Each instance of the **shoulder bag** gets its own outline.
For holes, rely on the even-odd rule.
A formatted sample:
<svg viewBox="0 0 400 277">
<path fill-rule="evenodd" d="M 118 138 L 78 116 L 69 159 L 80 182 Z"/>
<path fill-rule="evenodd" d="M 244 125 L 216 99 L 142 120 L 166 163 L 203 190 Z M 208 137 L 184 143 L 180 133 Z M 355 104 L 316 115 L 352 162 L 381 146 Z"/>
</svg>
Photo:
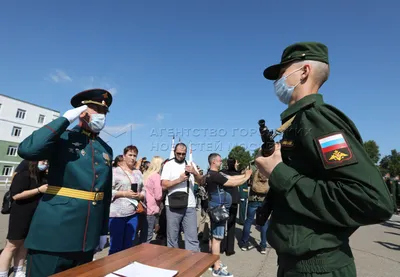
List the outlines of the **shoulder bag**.
<svg viewBox="0 0 400 277">
<path fill-rule="evenodd" d="M 168 199 L 169 207 L 171 208 L 178 209 L 185 208 L 188 206 L 189 190 L 189 186 L 190 186 L 189 182 L 189 178 L 188 177 L 187 184 L 187 190 L 186 192 L 182 191 L 178 191 L 168 195 Z M 186 159 L 185 161 L 185 165 L 187 165 Z"/>
<path fill-rule="evenodd" d="M 11 196 L 11 193 L 9 189 L 5 194 L 3 198 L 3 200 L 1 212 L 3 214 L 10 214 L 12 204 L 13 200 Z"/>
<path fill-rule="evenodd" d="M 226 208 L 224 203 L 226 202 L 226 193 L 224 190 L 224 202 L 223 204 L 221 200 L 220 189 L 218 185 L 217 190 L 218 188 L 218 192 L 220 203 L 219 205 L 213 208 L 209 208 L 208 210 L 209 214 L 210 217 L 213 222 L 218 223 L 226 221 L 229 217 L 229 212 Z"/>
</svg>

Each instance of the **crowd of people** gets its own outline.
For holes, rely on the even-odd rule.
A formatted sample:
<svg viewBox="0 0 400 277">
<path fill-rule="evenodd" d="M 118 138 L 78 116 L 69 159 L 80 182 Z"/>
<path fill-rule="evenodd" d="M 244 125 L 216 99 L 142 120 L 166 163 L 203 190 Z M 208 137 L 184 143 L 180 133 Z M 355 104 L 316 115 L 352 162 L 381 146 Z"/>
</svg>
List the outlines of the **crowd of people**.
<svg viewBox="0 0 400 277">
<path fill-rule="evenodd" d="M 279 143 L 266 143 L 255 159 L 255 165 L 238 172 L 236 160 L 229 160 L 227 168 L 221 171 L 222 159 L 218 153 L 211 153 L 208 158 L 209 169 L 203 173 L 194 162 L 186 159 L 187 149 L 186 144 L 178 143 L 174 149 L 174 158 L 165 160 L 156 155 L 149 162 L 144 159 L 137 161 L 139 150 L 134 145 L 127 146 L 121 155 L 114 157 L 112 148 L 99 137 L 112 102 L 112 94 L 105 89 L 92 89 L 76 94 L 71 100 L 72 109 L 34 132 L 19 144 L 18 153 L 25 161 L 24 169 L 18 168 L 11 186 L 12 202 L 7 243 L 0 258 L 0 277 L 6 276 L 12 259 L 16 276 L 24 276 L 23 263 L 27 259 L 26 271 L 30 277 L 45 277 L 92 261 L 95 253 L 104 249 L 109 238 L 110 247 L 108 251 L 110 255 L 131 247 L 136 243 L 148 243 L 156 237 L 169 247 L 179 248 L 179 239 L 183 231 L 185 250 L 200 251 L 199 237 L 209 241 L 208 253 L 234 255 L 234 228 L 239 204 L 239 221 L 243 222 L 243 232 L 239 243 L 242 250 L 249 250 L 255 246 L 249 243 L 250 228 L 256 213 L 266 220 L 260 222 L 261 235 L 260 252 L 264 254 L 268 243 L 276 251 L 278 258 L 278 277 L 323 276 L 340 276 L 353 277 L 357 276 L 349 238 L 359 227 L 383 222 L 391 217 L 394 211 L 394 200 L 380 173 L 364 149 L 361 137 L 354 123 L 336 108 L 325 103 L 318 92 L 329 76 L 328 48 L 319 42 L 301 42 L 288 46 L 283 52 L 280 63 L 268 67 L 264 72 L 264 78 L 274 81 L 275 95 L 288 107 L 281 115 L 282 125 L 278 130 L 284 135 Z M 219 259 L 210 269 L 213 276 L 234 276 Z M 245 198 L 238 194 L 238 186 L 251 187 Z M 79 123 L 71 129 L 67 128 L 79 117 Z M 247 209 L 247 217 L 242 216 Z"/>
<path fill-rule="evenodd" d="M 235 231 L 239 198 L 238 186 L 242 185 L 246 186 L 250 185 L 252 170 L 238 171 L 239 162 L 231 157 L 227 161 L 227 167 L 222 170 L 222 160 L 219 154 L 211 154 L 209 158 L 209 168 L 206 173 L 195 164 L 186 160 L 187 146 L 183 143 L 177 143 L 174 152 L 174 158 L 165 160 L 159 156 L 155 156 L 148 162 L 146 158 L 138 159 L 139 149 L 131 144 L 123 149 L 123 154 L 116 156 L 112 164 L 112 192 L 109 213 L 109 247 L 108 254 L 111 255 L 139 244 L 152 242 L 178 248 L 178 241 L 183 233 L 186 250 L 200 251 L 199 237 L 204 242 L 209 242 L 209 251 L 214 254 L 224 253 L 234 255 Z M 45 160 L 39 162 L 23 160 L 15 171 L 10 190 L 13 199 L 6 245 L 0 257 L 0 271 L 6 272 L 13 258 L 15 276 L 25 276 L 23 267 L 27 252 L 23 244 L 28 234 L 31 221 L 40 199 L 48 188 L 48 178 L 49 162 Z M 263 184 L 262 191 L 250 190 L 249 203 L 243 229 L 243 236 L 240 242 L 242 250 L 250 250 L 255 246 L 249 243 L 250 229 L 254 219 L 256 208 L 260 206 L 268 190 L 268 182 L 257 169 L 254 179 L 257 185 Z M 216 222 L 208 215 L 208 210 L 217 207 L 223 203 L 230 215 L 227 220 Z M 218 260 L 211 269 L 215 276 L 231 276 L 227 271 L 227 267 Z M 267 223 L 261 230 L 261 241 L 260 252 L 265 255 Z"/>
</svg>

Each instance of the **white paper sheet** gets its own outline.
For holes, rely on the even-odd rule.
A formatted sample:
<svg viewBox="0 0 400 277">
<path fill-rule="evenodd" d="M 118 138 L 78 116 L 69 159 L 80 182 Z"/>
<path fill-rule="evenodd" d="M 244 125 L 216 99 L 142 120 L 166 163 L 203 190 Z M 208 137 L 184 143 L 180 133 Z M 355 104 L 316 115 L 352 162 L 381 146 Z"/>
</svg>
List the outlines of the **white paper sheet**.
<svg viewBox="0 0 400 277">
<path fill-rule="evenodd" d="M 148 277 L 152 276 L 163 277 L 172 277 L 178 274 L 178 271 L 163 269 L 146 265 L 136 262 L 133 263 L 128 265 L 114 272 L 116 273 L 123 276 L 130 277 Z M 111 274 L 106 275 L 106 277 L 117 277 L 117 275 L 115 275 L 111 273 Z"/>
</svg>

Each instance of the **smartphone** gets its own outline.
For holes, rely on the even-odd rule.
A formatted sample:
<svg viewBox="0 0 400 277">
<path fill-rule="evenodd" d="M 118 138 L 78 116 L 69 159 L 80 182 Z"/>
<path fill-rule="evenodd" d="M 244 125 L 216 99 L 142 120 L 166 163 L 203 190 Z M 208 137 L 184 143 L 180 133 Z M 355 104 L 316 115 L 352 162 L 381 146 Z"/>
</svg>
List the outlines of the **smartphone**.
<svg viewBox="0 0 400 277">
<path fill-rule="evenodd" d="M 131 185 L 131 190 L 136 193 L 137 193 L 137 188 L 138 184 L 136 183 L 132 184 Z"/>
</svg>

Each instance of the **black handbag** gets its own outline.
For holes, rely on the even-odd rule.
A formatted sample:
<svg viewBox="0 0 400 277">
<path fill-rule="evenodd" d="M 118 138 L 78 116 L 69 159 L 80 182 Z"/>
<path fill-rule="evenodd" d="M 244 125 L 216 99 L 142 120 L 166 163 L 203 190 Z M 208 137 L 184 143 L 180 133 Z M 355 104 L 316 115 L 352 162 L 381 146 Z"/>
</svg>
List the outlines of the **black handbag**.
<svg viewBox="0 0 400 277">
<path fill-rule="evenodd" d="M 189 178 L 187 181 L 187 192 L 181 191 L 179 191 L 175 192 L 170 195 L 168 195 L 168 199 L 169 207 L 175 209 L 187 208 L 188 204 L 189 194 L 189 188 L 190 184 L 189 183 Z M 185 159 L 185 163 L 187 166 L 187 163 Z"/>
<path fill-rule="evenodd" d="M 9 191 L 7 191 L 4 196 L 3 199 L 2 207 L 1 212 L 3 214 L 10 214 L 12 204 L 13 200 L 11 196 L 11 192 Z"/>
<path fill-rule="evenodd" d="M 185 208 L 188 206 L 189 188 L 189 182 L 188 180 L 187 191 L 188 192 L 183 192 L 181 191 L 175 192 L 168 196 L 169 207 L 172 208 L 176 209 Z"/>
<path fill-rule="evenodd" d="M 210 217 L 213 222 L 218 223 L 226 221 L 229 217 L 229 211 L 226 209 L 225 204 L 224 204 L 226 201 L 226 193 L 224 190 L 224 202 L 223 204 L 221 200 L 221 197 L 219 191 L 219 185 L 218 188 L 218 192 L 220 200 L 220 205 L 217 206 L 213 208 L 209 208 L 208 211 Z"/>
</svg>

